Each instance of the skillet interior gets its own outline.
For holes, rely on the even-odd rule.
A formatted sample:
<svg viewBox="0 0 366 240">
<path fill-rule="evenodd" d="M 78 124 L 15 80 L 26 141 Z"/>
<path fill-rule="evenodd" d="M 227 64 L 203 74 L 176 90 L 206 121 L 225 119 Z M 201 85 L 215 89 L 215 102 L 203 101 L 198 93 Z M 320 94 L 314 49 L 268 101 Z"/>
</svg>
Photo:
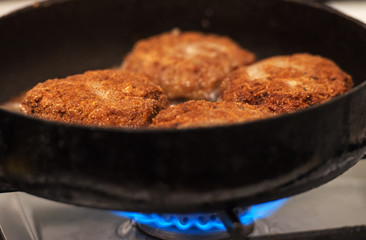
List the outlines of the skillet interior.
<svg viewBox="0 0 366 240">
<path fill-rule="evenodd" d="M 102 2 L 94 0 L 79 0 L 75 1 L 55 1 L 20 11 L 0 19 L 0 44 L 1 48 L 0 67 L 0 102 L 5 101 L 45 79 L 65 76 L 87 70 L 117 66 L 136 40 L 178 27 L 184 30 L 195 30 L 228 35 L 245 47 L 255 52 L 259 58 L 297 52 L 309 52 L 331 58 L 353 77 L 358 87 L 347 94 L 321 106 L 276 118 L 239 125 L 200 129 L 151 131 L 147 130 L 107 129 L 74 126 L 48 122 L 0 110 L 0 129 L 1 169 L 5 179 L 18 189 L 40 196 L 74 204 L 104 208 L 139 211 L 207 211 L 226 208 L 239 204 L 252 204 L 298 193 L 319 185 L 342 173 L 360 159 L 364 152 L 366 128 L 365 86 L 366 72 L 361 68 L 366 59 L 366 31 L 363 25 L 317 4 L 306 4 L 300 1 L 260 0 L 230 0 L 223 3 L 219 0 L 181 1 L 115 0 Z"/>
</svg>

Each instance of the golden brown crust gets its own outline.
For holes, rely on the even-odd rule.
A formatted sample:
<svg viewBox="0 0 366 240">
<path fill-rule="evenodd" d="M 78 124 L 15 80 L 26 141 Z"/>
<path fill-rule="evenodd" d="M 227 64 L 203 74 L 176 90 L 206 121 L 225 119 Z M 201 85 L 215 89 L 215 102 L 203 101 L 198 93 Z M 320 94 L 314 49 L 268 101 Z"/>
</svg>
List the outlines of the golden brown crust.
<svg viewBox="0 0 366 240">
<path fill-rule="evenodd" d="M 46 119 L 87 125 L 135 127 L 148 125 L 153 117 L 162 109 L 166 108 L 168 104 L 167 96 L 164 94 L 162 89 L 154 84 L 145 76 L 118 70 L 99 70 L 97 71 L 90 71 L 80 74 L 67 77 L 63 79 L 52 79 L 38 84 L 28 92 L 20 106 L 21 110 L 27 114 Z"/>
<path fill-rule="evenodd" d="M 281 113 L 290 112 L 327 101 L 334 97 L 342 94 L 351 89 L 353 85 L 352 78 L 338 67 L 335 63 L 328 59 L 304 53 L 287 56 L 278 56 L 269 58 L 256 63 L 248 67 L 243 67 L 229 74 L 220 86 L 220 96 L 223 100 L 247 103 L 254 105 L 263 105 L 277 113 Z"/>
<path fill-rule="evenodd" d="M 254 54 L 242 48 L 230 39 L 226 37 L 209 34 L 204 34 L 196 32 L 185 32 L 181 33 L 178 29 L 173 31 L 141 40 L 136 43 L 131 53 L 125 57 L 122 67 L 125 70 L 144 74 L 163 88 L 169 99 L 185 98 L 188 99 L 208 99 L 213 100 L 214 96 L 213 92 L 219 85 L 224 76 L 234 69 L 240 66 L 249 64 L 255 61 Z"/>
<path fill-rule="evenodd" d="M 161 111 L 153 120 L 152 128 L 178 128 L 199 127 L 244 122 L 267 117 L 273 116 L 274 114 L 264 107 L 232 102 L 210 102 L 202 100 L 193 100 L 176 105 Z"/>
</svg>

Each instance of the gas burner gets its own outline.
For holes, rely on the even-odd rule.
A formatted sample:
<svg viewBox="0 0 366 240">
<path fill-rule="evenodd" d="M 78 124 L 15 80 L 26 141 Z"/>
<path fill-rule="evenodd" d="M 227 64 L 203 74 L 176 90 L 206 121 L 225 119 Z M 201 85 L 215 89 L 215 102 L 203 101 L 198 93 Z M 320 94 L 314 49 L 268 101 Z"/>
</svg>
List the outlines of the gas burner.
<svg viewBox="0 0 366 240">
<path fill-rule="evenodd" d="M 215 240 L 222 239 L 226 239 L 230 236 L 225 230 L 225 228 L 218 215 L 216 214 L 180 214 L 174 215 L 170 214 L 158 215 L 154 214 L 154 219 L 157 220 L 149 224 L 137 223 L 138 228 L 144 232 L 159 239 L 169 240 L 170 239 L 182 240 L 187 239 L 193 240 L 206 239 L 211 239 Z"/>
<path fill-rule="evenodd" d="M 168 231 L 164 229 L 155 228 L 148 225 L 136 223 L 134 220 L 128 220 L 130 221 L 125 221 L 118 227 L 117 231 L 117 235 L 122 239 L 150 240 L 154 239 L 155 240 L 159 239 L 160 240 L 220 240 L 227 240 L 231 239 L 233 240 L 246 238 L 254 229 L 254 224 L 246 225 L 240 225 L 233 224 L 233 228 L 229 233 L 225 231 L 215 231 L 207 232 L 197 231 L 199 232 L 191 231 Z"/>
<path fill-rule="evenodd" d="M 217 240 L 228 239 L 231 237 L 230 236 L 227 232 L 223 231 L 211 232 L 204 233 L 198 232 L 191 232 L 173 231 L 169 231 L 157 228 L 154 228 L 148 225 L 141 224 L 137 224 L 137 227 L 143 232 L 153 237 L 163 240 L 169 240 L 173 239 L 178 240 Z"/>
<path fill-rule="evenodd" d="M 252 233 L 254 229 L 254 224 L 256 220 L 268 217 L 272 214 L 285 203 L 288 199 L 281 199 L 279 200 L 273 201 L 252 206 L 248 208 L 239 207 L 232 210 L 222 211 L 215 213 L 177 214 L 158 214 L 154 213 L 148 214 L 127 212 L 113 211 L 113 214 L 131 219 L 142 232 L 159 239 L 168 240 L 172 239 L 181 240 L 187 239 L 192 240 L 211 239 L 215 240 L 222 239 L 228 239 L 234 236 L 246 237 Z M 127 224 L 123 223 L 120 229 L 125 229 Z M 120 234 L 127 232 L 124 230 L 119 232 Z"/>
</svg>

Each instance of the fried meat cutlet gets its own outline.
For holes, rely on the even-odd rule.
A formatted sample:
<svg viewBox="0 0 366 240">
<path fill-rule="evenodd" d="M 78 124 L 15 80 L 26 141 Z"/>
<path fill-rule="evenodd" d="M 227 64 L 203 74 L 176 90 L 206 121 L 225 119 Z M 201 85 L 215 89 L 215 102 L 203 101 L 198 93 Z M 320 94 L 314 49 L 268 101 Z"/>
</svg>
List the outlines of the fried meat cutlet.
<svg viewBox="0 0 366 240">
<path fill-rule="evenodd" d="M 146 77 L 142 75 L 119 70 L 97 70 L 71 76 L 61 79 L 52 79 L 38 84 L 27 93 L 23 101 L 20 105 L 20 110 L 28 114 L 45 119 L 87 125 L 110 126 L 136 127 L 149 125 L 152 118 L 162 109 L 168 107 L 168 100 L 162 89 L 154 84 Z"/>
<path fill-rule="evenodd" d="M 247 104 L 232 102 L 226 102 L 222 101 L 216 102 L 210 102 L 203 100 L 193 100 L 173 106 L 161 111 L 153 120 L 152 128 L 182 128 L 197 127 L 219 125 L 249 121 L 263 118 L 275 115 L 267 109 L 261 106 L 256 106 Z"/>
<path fill-rule="evenodd" d="M 222 83 L 220 87 L 220 98 L 226 101 L 232 101 L 246 103 L 254 105 L 264 105 L 276 113 L 281 113 L 290 112 L 316 104 L 325 102 L 336 96 L 340 95 L 351 89 L 353 85 L 352 77 L 341 70 L 335 63 L 328 59 L 318 56 L 303 53 L 286 56 L 277 56 L 266 59 L 247 67 L 242 67 L 229 74 Z"/>
<path fill-rule="evenodd" d="M 199 99 L 214 100 L 216 97 L 215 91 L 220 84 L 223 77 L 234 69 L 240 66 L 249 64 L 255 61 L 254 54 L 242 48 L 228 37 L 194 32 L 180 32 L 178 29 L 173 31 L 138 41 L 131 52 L 126 56 L 122 65 L 122 69 L 133 72 L 145 74 L 157 84 L 161 86 L 170 99 L 177 99 L 181 98 L 190 99 Z"/>
</svg>

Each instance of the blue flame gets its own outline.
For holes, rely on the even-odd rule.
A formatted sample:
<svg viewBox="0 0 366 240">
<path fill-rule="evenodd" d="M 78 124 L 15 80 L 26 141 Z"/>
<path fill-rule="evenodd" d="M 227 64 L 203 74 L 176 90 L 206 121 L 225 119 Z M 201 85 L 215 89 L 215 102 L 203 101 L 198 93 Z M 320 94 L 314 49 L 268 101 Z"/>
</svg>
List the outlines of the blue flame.
<svg viewBox="0 0 366 240">
<path fill-rule="evenodd" d="M 224 225 L 216 213 L 188 214 L 154 214 L 156 213 L 147 214 L 131 212 L 112 211 L 113 214 L 124 217 L 130 218 L 139 223 L 151 226 L 157 228 L 164 228 L 168 231 L 177 231 L 181 230 L 186 231 L 190 230 L 194 232 L 201 231 L 208 231 L 213 232 L 226 230 Z M 285 203 L 288 199 L 282 199 L 251 206 L 248 210 L 239 213 L 240 222 L 245 225 L 250 224 L 259 219 L 265 218 L 271 215 Z"/>
<path fill-rule="evenodd" d="M 286 197 L 285 199 L 281 199 L 273 201 L 255 205 L 251 206 L 248 211 L 244 213 L 245 214 L 239 216 L 239 218 L 242 224 L 247 225 L 252 223 L 257 220 L 269 217 L 271 215 L 279 209 L 288 199 Z"/>
</svg>

